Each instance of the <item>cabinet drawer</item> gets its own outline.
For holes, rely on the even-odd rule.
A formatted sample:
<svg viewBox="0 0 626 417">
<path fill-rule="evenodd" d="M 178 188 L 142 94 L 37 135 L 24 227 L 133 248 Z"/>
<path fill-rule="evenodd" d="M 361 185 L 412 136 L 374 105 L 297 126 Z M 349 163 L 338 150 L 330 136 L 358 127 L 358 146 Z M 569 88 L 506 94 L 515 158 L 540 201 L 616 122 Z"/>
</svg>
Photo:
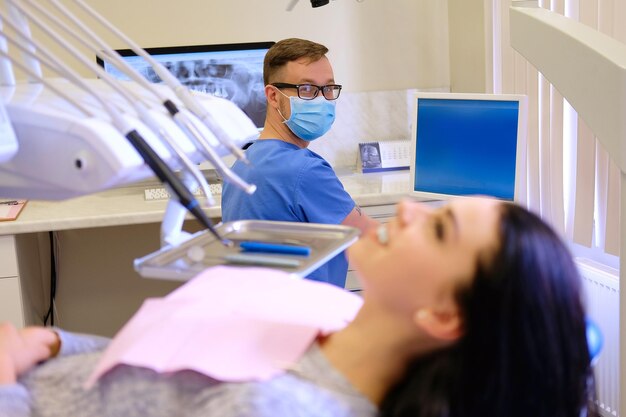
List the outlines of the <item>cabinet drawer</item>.
<svg viewBox="0 0 626 417">
<path fill-rule="evenodd" d="M 357 290 L 362 290 L 361 285 L 359 281 L 358 280 L 356 273 L 353 271 L 348 271 L 346 278 L 346 282 L 345 287 L 348 290 L 354 291 Z"/>
<path fill-rule="evenodd" d="M 391 205 L 367 206 L 362 206 L 361 208 L 365 213 L 371 217 L 376 219 L 382 222 L 386 222 L 390 220 L 387 219 L 396 216 L 396 204 Z"/>
<path fill-rule="evenodd" d="M 18 273 L 17 259 L 15 249 L 15 241 L 14 236 L 11 235 L 7 236 L 0 236 L 0 278 L 11 277 L 16 277 Z"/>
</svg>

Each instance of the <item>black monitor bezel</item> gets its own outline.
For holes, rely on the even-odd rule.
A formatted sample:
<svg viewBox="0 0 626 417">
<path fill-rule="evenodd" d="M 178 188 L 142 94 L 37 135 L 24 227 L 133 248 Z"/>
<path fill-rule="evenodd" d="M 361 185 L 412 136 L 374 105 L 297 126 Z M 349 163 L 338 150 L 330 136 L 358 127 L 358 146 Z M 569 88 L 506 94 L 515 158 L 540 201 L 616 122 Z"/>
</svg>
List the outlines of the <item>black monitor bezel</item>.
<svg viewBox="0 0 626 417">
<path fill-rule="evenodd" d="M 160 55 L 183 55 L 197 53 L 209 53 L 248 51 L 267 51 L 276 43 L 273 41 L 264 41 L 262 42 L 249 42 L 222 44 L 210 44 L 196 45 L 174 46 L 146 48 L 144 50 L 158 61 Z M 254 115 L 248 114 L 260 131 L 264 125 L 265 115 Z M 122 58 L 139 56 L 131 49 L 117 49 L 116 51 Z M 101 68 L 105 69 L 105 61 L 97 54 L 96 59 L 97 63 Z M 110 64 L 114 66 L 111 60 L 107 60 Z"/>
<path fill-rule="evenodd" d="M 143 49 L 149 54 L 155 56 L 159 55 L 172 54 L 200 53 L 207 52 L 237 51 L 242 50 L 257 50 L 268 49 L 276 43 L 273 41 L 265 41 L 263 42 L 247 42 L 241 43 L 219 44 L 188 45 L 182 46 L 157 47 L 145 48 Z M 121 57 L 138 56 L 132 49 L 117 49 L 115 50 Z M 104 61 L 100 56 L 96 56 L 96 60 L 99 66 L 104 67 Z"/>
</svg>

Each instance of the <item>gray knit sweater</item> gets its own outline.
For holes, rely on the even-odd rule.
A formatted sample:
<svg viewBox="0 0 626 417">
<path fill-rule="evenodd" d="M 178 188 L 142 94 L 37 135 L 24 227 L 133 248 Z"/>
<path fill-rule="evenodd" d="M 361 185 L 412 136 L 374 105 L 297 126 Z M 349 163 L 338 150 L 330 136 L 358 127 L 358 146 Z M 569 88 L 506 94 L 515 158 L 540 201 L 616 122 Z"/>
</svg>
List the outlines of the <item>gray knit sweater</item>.
<svg viewBox="0 0 626 417">
<path fill-rule="evenodd" d="M 96 386 L 89 390 L 83 389 L 83 382 L 90 375 L 109 339 L 61 332 L 62 348 L 60 356 L 40 365 L 20 378 L 17 384 L 0 386 L 0 417 L 63 417 L 67 416 L 78 417 L 117 416 L 121 417 L 180 416 L 258 417 L 335 416 L 375 416 L 377 411 L 374 405 L 354 389 L 346 379 L 332 367 L 315 343 L 291 370 L 264 382 L 225 383 L 191 371 L 162 374 L 146 369 L 120 365 L 100 379 Z"/>
</svg>

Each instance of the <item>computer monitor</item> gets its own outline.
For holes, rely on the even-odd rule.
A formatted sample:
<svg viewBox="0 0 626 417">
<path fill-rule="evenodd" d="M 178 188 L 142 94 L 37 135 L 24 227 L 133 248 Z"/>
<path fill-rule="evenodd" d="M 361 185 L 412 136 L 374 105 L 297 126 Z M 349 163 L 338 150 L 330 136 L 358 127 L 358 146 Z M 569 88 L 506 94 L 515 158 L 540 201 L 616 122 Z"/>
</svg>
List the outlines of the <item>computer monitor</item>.
<svg viewBox="0 0 626 417">
<path fill-rule="evenodd" d="M 486 195 L 509 201 L 526 201 L 521 192 L 525 191 L 527 103 L 526 96 L 520 95 L 491 94 L 431 93 L 419 92 L 414 95 L 414 113 L 411 143 L 410 178 L 410 195 L 416 199 L 429 200 L 439 200 L 459 196 Z"/>
<path fill-rule="evenodd" d="M 263 61 L 267 51 L 275 42 L 257 42 L 255 43 L 246 43 L 145 48 L 148 53 L 167 68 L 185 85 L 193 90 L 204 92 L 231 100 L 243 110 L 259 129 L 263 127 L 266 109 L 263 78 Z M 127 63 L 149 80 L 156 83 L 162 82 L 149 64 L 130 49 L 116 50 Z M 125 80 L 129 79 L 123 72 L 109 62 L 97 57 L 97 61 L 109 74 L 118 79 Z"/>
</svg>

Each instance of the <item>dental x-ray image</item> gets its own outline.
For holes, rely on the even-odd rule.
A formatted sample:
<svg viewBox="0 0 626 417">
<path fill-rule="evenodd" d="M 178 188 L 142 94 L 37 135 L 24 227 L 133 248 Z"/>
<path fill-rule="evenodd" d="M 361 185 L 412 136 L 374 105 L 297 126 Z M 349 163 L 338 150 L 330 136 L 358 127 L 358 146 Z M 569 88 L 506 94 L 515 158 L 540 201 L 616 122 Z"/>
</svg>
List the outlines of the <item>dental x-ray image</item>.
<svg viewBox="0 0 626 417">
<path fill-rule="evenodd" d="M 264 88 L 262 80 L 262 64 L 254 60 L 250 62 L 210 59 L 203 60 L 168 62 L 164 63 L 165 67 L 171 72 L 186 86 L 192 90 L 211 94 L 218 97 L 225 98 L 233 102 L 249 116 L 257 126 L 262 125 L 265 117 L 265 101 Z M 158 75 L 154 74 L 157 80 Z"/>
<path fill-rule="evenodd" d="M 243 110 L 259 129 L 264 124 L 266 105 L 262 75 L 264 55 L 273 42 L 254 43 L 155 48 L 146 49 L 155 59 L 163 64 L 179 81 L 190 89 L 230 100 Z M 160 83 L 161 79 L 143 59 L 126 50 L 119 51 L 128 63 L 152 82 Z M 105 70 L 117 78 L 125 79 L 125 75 L 108 63 L 97 60 L 104 66 Z"/>
</svg>

